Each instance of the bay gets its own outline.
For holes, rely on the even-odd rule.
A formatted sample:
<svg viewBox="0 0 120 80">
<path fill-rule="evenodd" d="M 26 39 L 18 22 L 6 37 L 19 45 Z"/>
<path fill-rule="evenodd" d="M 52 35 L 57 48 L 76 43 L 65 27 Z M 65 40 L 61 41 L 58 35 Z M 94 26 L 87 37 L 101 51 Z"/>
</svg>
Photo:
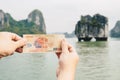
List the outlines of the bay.
<svg viewBox="0 0 120 80">
<path fill-rule="evenodd" d="M 75 80 L 120 80 L 120 42 L 120 38 L 108 38 L 110 39 L 106 42 L 102 41 L 103 42 L 94 42 L 96 41 L 88 42 L 78 42 L 76 38 L 67 38 L 68 42 L 72 44 L 75 47 L 80 58 L 76 71 Z M 4 58 L 0 60 L 0 80 L 46 80 L 50 79 L 52 80 L 56 80 L 56 70 L 58 66 L 58 60 L 55 54 L 53 53 L 45 53 L 27 54 L 21 53 L 23 54 L 15 53 L 14 55 L 7 57 Z"/>
</svg>

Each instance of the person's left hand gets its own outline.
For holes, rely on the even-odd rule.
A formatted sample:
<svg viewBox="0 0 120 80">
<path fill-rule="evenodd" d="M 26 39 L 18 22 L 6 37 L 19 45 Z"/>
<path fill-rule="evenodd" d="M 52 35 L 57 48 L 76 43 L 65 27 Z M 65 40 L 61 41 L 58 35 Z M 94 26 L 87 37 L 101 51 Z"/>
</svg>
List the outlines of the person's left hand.
<svg viewBox="0 0 120 80">
<path fill-rule="evenodd" d="M 22 51 L 22 47 L 26 44 L 26 40 L 14 33 L 8 32 L 0 32 L 0 58 L 8 56 L 13 54 L 15 51 L 21 53 Z"/>
</svg>

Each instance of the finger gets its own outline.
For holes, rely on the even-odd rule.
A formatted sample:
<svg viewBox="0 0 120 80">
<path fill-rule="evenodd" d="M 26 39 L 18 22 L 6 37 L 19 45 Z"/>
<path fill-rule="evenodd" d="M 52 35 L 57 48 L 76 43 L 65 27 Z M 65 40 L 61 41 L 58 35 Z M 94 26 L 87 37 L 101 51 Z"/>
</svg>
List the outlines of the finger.
<svg viewBox="0 0 120 80">
<path fill-rule="evenodd" d="M 56 52 L 56 54 L 59 60 L 61 53 L 60 52 Z"/>
<path fill-rule="evenodd" d="M 70 44 L 68 44 L 68 48 L 69 52 L 75 52 L 76 51 L 72 45 Z"/>
<path fill-rule="evenodd" d="M 1 59 L 2 59 L 1 55 L 0 58 Z"/>
<path fill-rule="evenodd" d="M 21 39 L 23 38 L 18 35 L 14 33 L 11 33 L 12 37 L 12 40 L 17 41 Z"/>
<path fill-rule="evenodd" d="M 15 53 L 12 53 L 7 56 L 10 56 L 14 54 Z"/>
<path fill-rule="evenodd" d="M 57 48 L 56 54 L 59 60 L 61 54 L 61 50 L 62 52 L 61 48 Z"/>
<path fill-rule="evenodd" d="M 9 55 L 8 53 L 3 53 L 5 54 L 0 54 L 1 57 L 5 57 Z"/>
<path fill-rule="evenodd" d="M 22 47 L 26 45 L 26 40 L 25 39 L 21 39 L 17 41 L 16 40 L 15 45 L 16 49 Z"/>
<path fill-rule="evenodd" d="M 0 54 L 0 57 L 4 57 L 4 55 L 2 54 Z"/>
<path fill-rule="evenodd" d="M 0 59 L 5 56 L 0 55 Z"/>
<path fill-rule="evenodd" d="M 18 48 L 14 51 L 21 53 L 23 52 L 23 48 Z"/>
<path fill-rule="evenodd" d="M 65 39 L 63 39 L 62 42 L 62 53 L 68 53 L 68 45 Z"/>
</svg>

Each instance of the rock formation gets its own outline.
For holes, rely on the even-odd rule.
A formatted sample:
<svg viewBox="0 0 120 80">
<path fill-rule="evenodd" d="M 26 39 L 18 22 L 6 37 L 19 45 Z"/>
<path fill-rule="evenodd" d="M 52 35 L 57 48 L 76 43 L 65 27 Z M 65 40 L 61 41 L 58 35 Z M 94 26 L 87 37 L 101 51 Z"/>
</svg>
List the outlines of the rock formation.
<svg viewBox="0 0 120 80">
<path fill-rule="evenodd" d="M 28 20 L 27 18 L 28 22 L 34 22 L 32 23 L 36 24 L 37 28 L 38 27 L 40 28 L 38 29 L 44 33 L 46 33 L 46 28 L 44 20 L 42 13 L 38 10 L 37 9 L 33 11 L 28 15 Z"/>
<path fill-rule="evenodd" d="M 8 13 L 4 13 L 1 9 L 0 11 L 0 31 L 8 31 L 16 33 L 20 35 L 27 34 L 35 34 L 33 33 L 37 34 L 42 33 L 46 33 L 46 28 L 44 20 L 42 13 L 38 10 L 35 10 L 31 12 L 28 16 L 28 18 L 23 20 L 17 21 L 11 17 L 12 16 Z"/>
<path fill-rule="evenodd" d="M 120 21 L 117 21 L 114 28 L 110 31 L 110 36 L 113 37 L 120 37 Z"/>
<path fill-rule="evenodd" d="M 8 15 L 1 10 L 0 11 L 0 28 L 4 28 L 5 26 L 9 26 L 9 22 Z"/>
<path fill-rule="evenodd" d="M 108 19 L 105 17 L 99 14 L 95 14 L 92 18 L 90 15 L 82 16 L 81 15 L 81 20 L 78 21 L 75 27 L 75 33 L 78 38 L 79 41 L 83 40 L 86 41 L 90 41 L 93 37 L 97 40 L 95 41 L 106 41 L 108 37 Z"/>
<path fill-rule="evenodd" d="M 66 38 L 71 38 L 76 37 L 75 34 L 74 30 L 72 33 L 67 33 L 69 32 L 62 33 L 64 34 Z"/>
</svg>

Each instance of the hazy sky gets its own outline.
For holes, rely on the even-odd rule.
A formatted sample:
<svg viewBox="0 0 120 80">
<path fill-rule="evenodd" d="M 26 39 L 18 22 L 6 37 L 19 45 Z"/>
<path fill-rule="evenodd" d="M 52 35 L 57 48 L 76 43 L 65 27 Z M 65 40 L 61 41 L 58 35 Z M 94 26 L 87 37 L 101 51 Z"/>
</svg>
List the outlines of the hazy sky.
<svg viewBox="0 0 120 80">
<path fill-rule="evenodd" d="M 75 25 L 80 18 L 81 15 L 85 15 L 90 14 L 91 16 L 97 13 L 101 13 L 100 14 L 105 16 L 108 17 L 109 23 L 109 30 L 115 26 L 116 21 L 120 20 L 120 0 L 0 0 L 0 9 L 1 9 L 5 12 L 6 12 L 10 13 L 13 18 L 17 20 L 26 19 L 29 13 L 35 9 L 39 9 L 43 14 L 43 16 L 45 20 L 47 31 L 48 33 L 53 32 L 71 32 L 75 29 Z"/>
</svg>

